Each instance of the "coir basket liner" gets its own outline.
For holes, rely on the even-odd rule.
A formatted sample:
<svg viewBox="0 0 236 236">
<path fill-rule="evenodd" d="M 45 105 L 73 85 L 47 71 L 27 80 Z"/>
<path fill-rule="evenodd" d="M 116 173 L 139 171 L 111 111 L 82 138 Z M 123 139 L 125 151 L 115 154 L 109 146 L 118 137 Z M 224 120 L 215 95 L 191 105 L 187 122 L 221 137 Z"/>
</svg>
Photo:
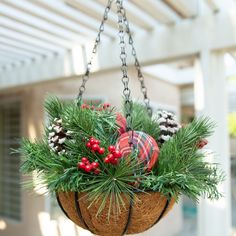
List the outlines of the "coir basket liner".
<svg viewBox="0 0 236 236">
<path fill-rule="evenodd" d="M 109 209 L 109 200 L 107 200 L 106 206 L 98 216 L 96 215 L 101 202 L 93 203 L 92 207 L 89 207 L 89 202 L 86 193 L 68 192 L 59 192 L 57 195 L 57 199 L 60 206 L 69 219 L 70 219 L 76 224 L 90 231 L 95 234 L 105 236 L 119 236 L 125 234 L 129 234 L 140 233 L 150 228 L 154 225 L 164 216 L 165 216 L 175 203 L 173 198 L 169 200 L 158 192 L 139 193 L 135 193 L 134 198 L 136 199 L 123 198 L 125 204 L 125 208 L 122 208 L 120 213 L 118 216 L 114 213 L 110 212 L 110 218 L 108 221 L 107 217 Z M 149 204 L 154 203 L 156 204 Z"/>
</svg>

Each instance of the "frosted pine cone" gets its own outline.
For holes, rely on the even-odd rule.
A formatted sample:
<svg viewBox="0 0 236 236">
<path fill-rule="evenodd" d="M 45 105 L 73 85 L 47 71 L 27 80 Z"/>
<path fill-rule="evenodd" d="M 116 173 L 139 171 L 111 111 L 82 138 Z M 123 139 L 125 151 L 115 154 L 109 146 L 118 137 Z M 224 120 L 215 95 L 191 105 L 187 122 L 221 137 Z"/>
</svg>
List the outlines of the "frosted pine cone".
<svg viewBox="0 0 236 236">
<path fill-rule="evenodd" d="M 65 147 L 65 143 L 66 139 L 70 138 L 72 132 L 70 131 L 66 131 L 62 126 L 62 120 L 58 118 L 55 118 L 53 123 L 52 125 L 48 127 L 49 131 L 48 138 L 48 142 L 51 149 L 53 151 L 59 155 L 65 154 L 66 152 Z"/>
<path fill-rule="evenodd" d="M 158 113 L 158 119 L 157 121 L 159 125 L 160 131 L 160 136 L 158 141 L 159 145 L 163 144 L 164 142 L 169 140 L 173 135 L 177 133 L 177 132 L 181 127 L 178 123 L 174 114 L 163 110 Z"/>
</svg>

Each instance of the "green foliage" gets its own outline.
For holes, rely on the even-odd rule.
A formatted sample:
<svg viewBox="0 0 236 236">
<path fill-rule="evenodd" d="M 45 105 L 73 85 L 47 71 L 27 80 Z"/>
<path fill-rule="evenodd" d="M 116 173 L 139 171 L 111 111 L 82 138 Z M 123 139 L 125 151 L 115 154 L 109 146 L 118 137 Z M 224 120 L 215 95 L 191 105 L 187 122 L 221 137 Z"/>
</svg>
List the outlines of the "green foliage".
<svg viewBox="0 0 236 236">
<path fill-rule="evenodd" d="M 210 120 L 206 118 L 195 119 L 190 125 L 180 129 L 174 137 L 163 144 L 160 151 L 158 163 L 151 172 L 146 172 L 142 163 L 138 162 L 138 152 L 136 149 L 129 157 L 121 159 L 119 165 L 115 166 L 108 164 L 104 164 L 102 157 L 86 147 L 86 143 L 92 136 L 101 141 L 101 146 L 106 148 L 110 145 L 115 145 L 119 136 L 118 129 L 116 122 L 116 112 L 114 108 L 99 111 L 90 109 L 83 109 L 77 106 L 76 102 L 62 103 L 56 98 L 51 97 L 46 102 L 46 109 L 50 118 L 50 124 L 56 118 L 62 119 L 63 128 L 72 132 L 71 138 L 65 142 L 67 152 L 63 155 L 59 155 L 52 151 L 47 142 L 48 128 L 46 128 L 45 136 L 42 141 L 32 142 L 26 139 L 22 141 L 22 146 L 19 152 L 23 154 L 24 160 L 21 167 L 21 171 L 26 174 L 36 171 L 38 176 L 37 180 L 39 185 L 46 185 L 49 192 L 72 191 L 87 192 L 92 203 L 103 199 L 100 207 L 98 213 L 101 212 L 107 199 L 110 199 L 110 210 L 119 210 L 124 204 L 121 193 L 131 196 L 137 189 L 133 183 L 140 179 L 139 191 L 158 191 L 166 195 L 171 195 L 177 199 L 180 194 L 184 194 L 197 201 L 201 194 L 210 198 L 219 198 L 220 194 L 217 189 L 217 184 L 223 180 L 223 175 L 214 164 L 210 164 L 204 161 L 204 153 L 198 150 L 197 143 L 203 138 L 205 138 L 212 134 L 214 126 Z M 131 127 L 133 130 L 142 131 L 150 135 L 157 141 L 159 137 L 159 128 L 155 119 L 148 116 L 145 107 L 139 104 L 134 104 L 133 107 Z M 98 176 L 92 173 L 87 173 L 77 168 L 77 164 L 84 156 L 88 157 L 90 162 L 97 161 L 100 166 L 101 172 Z"/>
<path fill-rule="evenodd" d="M 148 114 L 146 108 L 146 107 L 141 104 L 138 103 L 134 103 L 133 106 L 132 116 L 132 120 L 131 129 L 134 130 L 142 131 L 150 135 L 151 136 L 156 140 L 158 140 L 160 131 L 155 118 L 151 118 Z"/>
<path fill-rule="evenodd" d="M 230 113 L 228 116 L 228 122 L 229 132 L 232 137 L 236 137 L 236 113 Z"/>
<path fill-rule="evenodd" d="M 159 156 L 158 168 L 153 171 L 152 175 L 146 177 L 143 182 L 144 187 L 150 188 L 154 191 L 159 191 L 166 195 L 170 194 L 176 198 L 178 198 L 179 194 L 183 194 L 196 201 L 202 195 L 212 199 L 217 198 L 221 196 L 217 189 L 217 185 L 223 180 L 223 173 L 217 169 L 216 165 L 208 163 L 204 161 L 204 152 L 198 150 L 197 145 L 198 141 L 211 135 L 214 125 L 208 118 L 200 118 L 194 120 L 191 124 L 179 130 L 177 134 L 169 141 L 164 143 L 161 149 Z"/>
</svg>

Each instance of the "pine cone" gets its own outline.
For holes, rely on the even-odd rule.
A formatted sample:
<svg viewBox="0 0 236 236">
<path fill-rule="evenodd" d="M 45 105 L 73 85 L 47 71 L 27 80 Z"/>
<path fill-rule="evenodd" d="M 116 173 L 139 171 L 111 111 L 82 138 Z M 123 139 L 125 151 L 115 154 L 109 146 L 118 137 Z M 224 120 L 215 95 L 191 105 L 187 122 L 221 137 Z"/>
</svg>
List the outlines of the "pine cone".
<svg viewBox="0 0 236 236">
<path fill-rule="evenodd" d="M 160 131 L 160 137 L 158 141 L 158 144 L 161 145 L 166 141 L 168 141 L 173 135 L 177 133 L 177 132 L 181 127 L 176 120 L 176 118 L 173 113 L 168 112 L 163 110 L 158 113 L 158 119 L 157 121 L 159 125 Z"/>
<path fill-rule="evenodd" d="M 65 154 L 66 152 L 65 148 L 65 144 L 64 144 L 67 138 L 70 138 L 72 132 L 70 131 L 66 131 L 62 126 L 62 120 L 58 118 L 55 118 L 53 123 L 52 125 L 48 127 L 49 131 L 50 131 L 48 135 L 48 142 L 51 149 L 53 151 L 59 155 Z"/>
</svg>

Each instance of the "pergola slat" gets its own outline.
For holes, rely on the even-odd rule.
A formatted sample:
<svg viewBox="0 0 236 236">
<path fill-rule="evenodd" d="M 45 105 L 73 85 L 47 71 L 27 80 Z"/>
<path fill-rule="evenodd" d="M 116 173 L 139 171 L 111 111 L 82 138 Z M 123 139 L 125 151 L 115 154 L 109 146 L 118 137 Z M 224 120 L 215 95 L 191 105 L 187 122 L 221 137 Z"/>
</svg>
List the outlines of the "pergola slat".
<svg viewBox="0 0 236 236">
<path fill-rule="evenodd" d="M 56 44 L 46 42 L 42 40 L 37 39 L 37 38 L 22 34 L 10 29 L 5 29 L 7 28 L 0 27 L 0 34 L 7 38 L 8 38 L 20 41 L 21 42 L 28 43 L 35 46 L 35 47 L 39 46 L 49 50 L 54 51 L 58 53 L 64 53 L 66 50 L 66 48 L 63 48 L 59 46 L 54 45 Z"/>
<path fill-rule="evenodd" d="M 180 18 L 176 12 L 170 9 L 165 3 L 161 1 L 151 0 L 141 1 L 131 0 L 133 4 L 137 5 L 151 16 L 160 22 L 164 24 L 176 23 L 176 22 L 180 20 Z"/>
<path fill-rule="evenodd" d="M 5 44 L 0 44 L 0 50 L 3 51 L 1 50 L 9 52 L 9 54 L 15 54 L 24 56 L 31 59 L 38 59 L 44 57 L 41 55 L 39 55 L 35 53 L 24 51 L 26 50 L 14 48 L 10 47 L 12 46 L 3 45 Z"/>
<path fill-rule="evenodd" d="M 36 0 L 33 3 L 39 5 L 55 13 L 60 14 L 63 18 L 68 19 L 75 21 L 75 22 L 83 25 L 87 27 L 86 28 L 94 31 L 96 36 L 96 34 L 97 30 L 100 24 L 100 21 L 93 18 L 59 1 Z M 110 38 L 107 36 L 114 37 L 115 29 L 109 26 L 109 25 L 106 27 L 106 31 L 104 36 L 107 40 L 108 39 Z"/>
<path fill-rule="evenodd" d="M 40 47 L 38 46 L 36 47 L 29 44 L 28 44 L 15 40 L 1 36 L 0 37 L 0 43 L 4 44 L 5 45 L 12 46 L 13 48 L 17 48 L 26 50 L 27 51 L 34 52 L 41 55 L 50 55 L 54 53 L 54 52 L 51 51 Z"/>
<path fill-rule="evenodd" d="M 23 0 L 19 1 L 11 0 L 3 0 L 3 2 L 10 5 L 17 9 L 29 14 L 35 17 L 45 20 L 45 19 L 49 22 L 70 31 L 79 35 L 83 43 L 85 42 L 87 38 L 94 38 L 96 34 L 96 30 L 91 30 L 80 24 L 60 16 L 60 15 L 56 14 L 51 11 L 39 6 L 34 4 L 34 1 L 30 2 Z"/>
<path fill-rule="evenodd" d="M 104 12 L 105 2 L 104 3 L 100 1 L 89 1 L 71 0 L 65 0 L 65 1 L 67 4 L 72 6 L 80 11 L 82 11 L 92 17 L 95 18 L 100 21 Z M 117 29 L 117 15 L 112 11 L 110 11 L 109 14 L 107 23 L 116 29 Z M 142 28 L 131 22 L 128 23 L 130 23 L 130 27 L 133 32 L 138 32 L 142 31 Z"/>
<path fill-rule="evenodd" d="M 22 34 L 31 36 L 38 39 L 48 42 L 50 42 L 61 47 L 70 48 L 74 45 L 68 40 L 63 39 L 59 37 L 57 37 L 48 33 L 47 32 L 36 29 L 30 26 L 28 26 L 13 20 L 5 18 L 2 17 L 0 21 L 5 28 L 14 30 L 16 32 L 22 33 Z"/>
<path fill-rule="evenodd" d="M 163 1 L 179 14 L 182 18 L 191 18 L 197 16 L 198 12 L 198 4 L 199 4 L 198 0 L 163 0 Z"/>
<path fill-rule="evenodd" d="M 9 6 L 5 5 L 2 3 L 0 3 L 0 14 L 1 14 L 12 19 L 14 19 L 26 25 L 33 27 L 46 33 L 52 34 L 52 36 L 58 36 L 61 38 L 66 39 L 69 41 L 75 40 L 75 38 L 78 42 L 84 42 L 83 38 L 77 34 L 58 26 L 54 24 L 52 24 L 45 20 L 35 17 L 16 9 L 12 8 Z"/>
</svg>

